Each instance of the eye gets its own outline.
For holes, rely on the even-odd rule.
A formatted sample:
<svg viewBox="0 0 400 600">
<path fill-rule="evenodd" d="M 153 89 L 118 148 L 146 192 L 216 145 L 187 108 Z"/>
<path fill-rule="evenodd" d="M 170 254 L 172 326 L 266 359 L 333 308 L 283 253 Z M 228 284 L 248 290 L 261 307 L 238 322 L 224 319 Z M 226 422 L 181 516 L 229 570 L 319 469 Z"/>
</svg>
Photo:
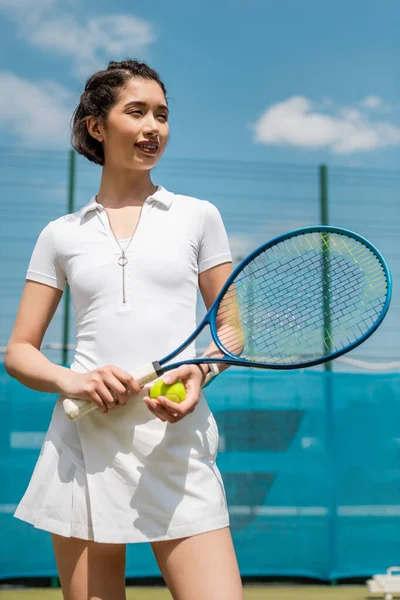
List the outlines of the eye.
<svg viewBox="0 0 400 600">
<path fill-rule="evenodd" d="M 128 115 L 129 114 L 136 115 L 141 115 L 144 113 L 140 110 L 132 110 L 134 111 L 129 111 Z"/>
<path fill-rule="evenodd" d="M 166 114 L 159 114 L 158 117 L 160 119 L 164 122 L 166 122 L 168 119 L 168 115 Z"/>
</svg>

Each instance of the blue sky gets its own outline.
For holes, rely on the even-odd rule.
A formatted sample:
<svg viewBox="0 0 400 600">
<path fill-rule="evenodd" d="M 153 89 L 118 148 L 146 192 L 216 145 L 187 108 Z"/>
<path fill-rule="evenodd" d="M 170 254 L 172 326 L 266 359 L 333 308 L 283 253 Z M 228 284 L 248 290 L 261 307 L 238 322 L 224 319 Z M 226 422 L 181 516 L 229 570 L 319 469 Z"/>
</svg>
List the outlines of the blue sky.
<svg viewBox="0 0 400 600">
<path fill-rule="evenodd" d="M 161 73 L 167 87 L 171 106 L 171 141 L 166 154 L 170 157 L 215 158 L 285 161 L 314 164 L 323 160 L 333 165 L 397 168 L 400 142 L 400 83 L 398 67 L 400 44 L 398 33 L 400 10 L 398 0 L 334 0 L 218 0 L 153 2 L 78 0 L 0 0 L 0 37 L 3 48 L 0 60 L 0 128 L 3 146 L 16 145 L 37 148 L 66 148 L 68 144 L 68 122 L 87 75 L 94 69 L 103 67 L 108 60 L 132 56 L 146 60 Z"/>
</svg>

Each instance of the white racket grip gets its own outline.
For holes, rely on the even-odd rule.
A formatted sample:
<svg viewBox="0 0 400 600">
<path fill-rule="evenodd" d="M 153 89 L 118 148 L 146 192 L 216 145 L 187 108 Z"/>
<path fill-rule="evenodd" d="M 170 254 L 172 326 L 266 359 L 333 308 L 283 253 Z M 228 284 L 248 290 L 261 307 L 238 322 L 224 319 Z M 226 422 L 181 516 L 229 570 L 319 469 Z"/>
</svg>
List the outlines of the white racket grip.
<svg viewBox="0 0 400 600">
<path fill-rule="evenodd" d="M 91 412 L 98 409 L 98 406 L 89 401 L 80 400 L 69 398 L 65 398 L 63 401 L 63 407 L 66 414 L 70 420 L 74 421 Z M 160 365 L 157 363 L 150 363 L 136 368 L 132 373 L 132 375 L 137 382 L 142 386 L 153 381 L 159 377 L 159 375 L 156 370 Z"/>
<path fill-rule="evenodd" d="M 88 401 L 77 400 L 68 398 L 63 399 L 63 407 L 66 414 L 70 420 L 74 421 L 91 412 L 97 408 L 92 402 Z"/>
</svg>

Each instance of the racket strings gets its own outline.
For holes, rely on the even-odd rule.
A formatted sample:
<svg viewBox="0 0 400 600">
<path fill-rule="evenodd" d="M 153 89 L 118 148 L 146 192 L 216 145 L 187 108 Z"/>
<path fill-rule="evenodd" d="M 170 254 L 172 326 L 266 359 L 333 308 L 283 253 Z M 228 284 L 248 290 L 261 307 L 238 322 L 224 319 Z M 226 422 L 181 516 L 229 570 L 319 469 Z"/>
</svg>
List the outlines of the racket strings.
<svg viewBox="0 0 400 600">
<path fill-rule="evenodd" d="M 356 316 L 361 312 L 358 310 L 353 311 L 353 298 L 354 294 L 357 290 L 357 285 L 353 285 L 342 297 L 342 304 L 338 307 L 331 302 L 329 303 L 330 317 L 330 327 L 335 329 L 336 335 L 341 331 L 345 332 L 356 315 Z M 317 306 L 315 302 L 313 304 L 314 311 L 310 313 L 308 321 L 308 339 L 311 339 L 309 334 L 316 333 L 318 339 L 321 332 L 319 325 L 320 321 L 320 311 L 324 310 L 322 294 L 320 296 L 321 300 Z M 277 316 L 281 316 L 281 314 L 287 315 L 290 308 L 290 303 L 281 303 L 279 299 L 275 303 L 271 302 L 271 307 Z M 297 304 L 297 309 L 307 310 L 309 305 L 309 297 L 314 295 L 318 290 L 311 287 L 307 291 Z M 281 319 L 280 324 L 282 328 L 288 325 L 288 319 L 284 320 Z M 332 335 L 328 332 L 325 341 L 332 339 Z M 281 335 L 281 331 L 276 331 L 276 333 Z M 316 327 L 310 328 L 311 324 Z M 319 311 L 314 310 L 319 307 Z"/>
<path fill-rule="evenodd" d="M 251 361 L 286 364 L 310 361 L 339 350 L 357 340 L 372 326 L 383 307 L 386 298 L 387 284 L 385 272 L 377 256 L 366 245 L 341 233 L 305 233 L 266 249 L 246 265 L 233 282 L 222 299 L 219 308 L 217 317 L 219 339 L 228 352 Z"/>
</svg>

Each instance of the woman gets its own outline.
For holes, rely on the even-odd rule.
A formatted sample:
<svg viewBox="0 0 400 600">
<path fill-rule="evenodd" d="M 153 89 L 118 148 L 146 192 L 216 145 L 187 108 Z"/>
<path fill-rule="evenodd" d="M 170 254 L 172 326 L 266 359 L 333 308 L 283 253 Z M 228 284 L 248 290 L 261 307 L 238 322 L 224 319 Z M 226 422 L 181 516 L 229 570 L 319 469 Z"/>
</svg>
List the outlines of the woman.
<svg viewBox="0 0 400 600">
<path fill-rule="evenodd" d="M 93 402 L 98 408 L 75 423 L 68 420 L 58 400 L 33 476 L 15 516 L 51 533 L 63 593 L 66 600 L 124 600 L 126 543 L 150 542 L 156 559 L 173 598 L 181 600 L 241 600 L 244 594 L 232 543 L 223 484 L 215 462 L 219 433 L 201 388 L 209 373 L 209 365 L 186 365 L 163 377 L 165 381 L 183 380 L 188 394 L 180 405 L 161 397 L 151 400 L 147 388 L 141 388 L 129 372 L 135 367 L 171 352 L 194 329 L 197 287 L 209 308 L 231 271 L 231 258 L 227 236 L 218 210 L 208 202 L 174 194 L 152 183 L 150 173 L 165 149 L 169 135 L 167 92 L 157 73 L 145 64 L 126 59 L 90 76 L 73 117 L 72 142 L 76 151 L 103 167 L 99 191 L 82 210 L 51 222 L 41 232 L 30 261 L 25 287 L 5 359 L 6 371 L 29 388 Z M 70 285 L 76 313 L 77 345 L 71 370 L 50 362 L 40 351 L 42 339 L 60 301 L 66 282 Z M 192 357 L 195 349 L 190 346 L 180 357 Z"/>
</svg>

